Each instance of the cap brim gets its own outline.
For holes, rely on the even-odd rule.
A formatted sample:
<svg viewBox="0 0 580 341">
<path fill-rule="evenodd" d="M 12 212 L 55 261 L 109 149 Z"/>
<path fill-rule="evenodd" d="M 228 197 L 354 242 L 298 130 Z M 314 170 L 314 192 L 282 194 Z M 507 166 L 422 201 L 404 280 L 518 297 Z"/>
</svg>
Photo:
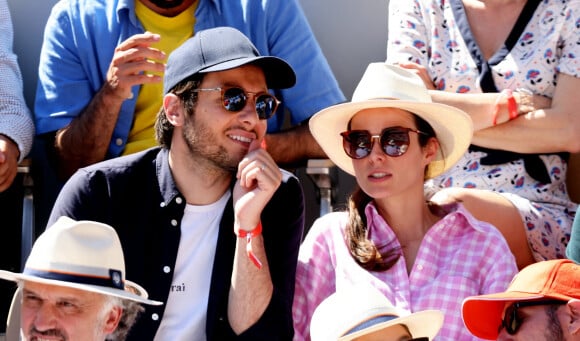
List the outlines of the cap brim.
<svg viewBox="0 0 580 341">
<path fill-rule="evenodd" d="M 405 325 L 413 338 L 423 337 L 427 337 L 431 340 L 433 340 L 439 331 L 444 321 L 444 316 L 442 312 L 437 310 L 423 310 L 407 316 L 400 317 L 395 319 L 373 325 L 373 326 L 339 338 L 338 341 L 345 341 L 352 340 L 361 336 L 365 335 L 396 325 Z"/>
<path fill-rule="evenodd" d="M 502 316 L 506 303 L 518 301 L 524 301 L 538 299 L 547 297 L 543 295 L 520 292 L 499 293 L 468 297 L 462 302 L 462 316 L 464 323 L 469 331 L 475 336 L 483 339 L 492 340 L 496 340 L 499 333 L 499 329 L 503 316 Z"/>
<path fill-rule="evenodd" d="M 0 278 L 11 281 L 27 281 L 44 284 L 59 286 L 76 289 L 88 291 L 101 294 L 115 296 L 124 299 L 135 301 L 141 303 L 152 305 L 162 305 L 163 303 L 158 301 L 150 300 L 145 296 L 146 292 L 142 287 L 131 281 L 125 280 L 125 285 L 130 291 L 106 287 L 70 282 L 47 279 L 4 270 L 0 270 Z M 131 292 L 135 292 L 140 294 L 135 294 Z"/>
<path fill-rule="evenodd" d="M 315 138 L 327 155 L 336 165 L 349 174 L 354 175 L 352 160 L 344 153 L 341 132 L 346 130 L 349 121 L 354 115 L 364 109 L 379 108 L 396 108 L 408 111 L 419 116 L 429 123 L 436 133 L 440 146 L 439 153 L 435 160 L 431 162 L 427 178 L 432 178 L 444 172 L 454 165 L 462 156 L 470 144 L 473 133 L 473 124 L 469 116 L 461 110 L 445 104 L 383 99 L 361 101 L 338 104 L 324 109 L 315 114 L 310 120 L 310 130 Z"/>
<path fill-rule="evenodd" d="M 271 56 L 255 56 L 257 57 L 241 58 L 235 59 L 224 62 L 201 69 L 198 73 L 203 73 L 223 71 L 249 64 L 253 64 L 259 66 L 263 70 L 266 77 L 266 81 L 268 88 L 277 89 L 282 89 L 289 88 L 295 85 L 296 81 L 296 76 L 291 66 L 285 61 L 279 58 Z"/>
</svg>

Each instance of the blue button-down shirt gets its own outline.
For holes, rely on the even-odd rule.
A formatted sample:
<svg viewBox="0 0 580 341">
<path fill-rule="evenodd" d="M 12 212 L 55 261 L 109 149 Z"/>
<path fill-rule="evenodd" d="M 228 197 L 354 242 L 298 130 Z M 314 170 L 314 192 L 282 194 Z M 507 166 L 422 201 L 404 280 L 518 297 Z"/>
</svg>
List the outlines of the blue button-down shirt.
<svg viewBox="0 0 580 341">
<path fill-rule="evenodd" d="M 41 53 L 35 107 L 37 134 L 52 132 L 64 127 L 86 107 L 103 84 L 116 46 L 133 35 L 145 32 L 135 13 L 134 0 L 62 0 L 55 5 L 47 22 L 43 47 Z M 292 124 L 303 122 L 316 112 L 328 106 L 344 101 L 344 97 L 299 5 L 296 0 L 201 0 L 195 12 L 196 20 L 194 32 L 217 26 L 229 26 L 237 28 L 248 36 L 262 55 L 273 55 L 285 60 L 296 70 L 297 84 L 289 89 L 278 91 L 277 96 L 284 102 L 277 114 L 268 121 L 268 132 L 279 131 L 284 123 L 284 105 L 290 110 Z M 123 103 L 110 143 L 107 157 L 119 156 L 124 149 L 133 121 L 136 102 L 140 87 L 136 85 L 133 89 L 134 96 Z"/>
</svg>

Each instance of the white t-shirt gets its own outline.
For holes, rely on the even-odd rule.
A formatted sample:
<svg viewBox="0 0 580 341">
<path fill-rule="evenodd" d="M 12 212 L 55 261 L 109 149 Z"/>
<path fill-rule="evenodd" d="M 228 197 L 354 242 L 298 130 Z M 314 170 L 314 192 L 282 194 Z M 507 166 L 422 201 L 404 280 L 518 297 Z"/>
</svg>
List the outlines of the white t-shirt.
<svg viewBox="0 0 580 341">
<path fill-rule="evenodd" d="M 220 222 L 226 205 L 231 195 L 228 190 L 217 202 L 202 206 L 186 205 L 181 225 L 181 236 L 173 280 L 163 318 L 155 337 L 154 341 L 179 340 L 206 340 L 205 328 L 206 324 L 207 306 Z"/>
</svg>

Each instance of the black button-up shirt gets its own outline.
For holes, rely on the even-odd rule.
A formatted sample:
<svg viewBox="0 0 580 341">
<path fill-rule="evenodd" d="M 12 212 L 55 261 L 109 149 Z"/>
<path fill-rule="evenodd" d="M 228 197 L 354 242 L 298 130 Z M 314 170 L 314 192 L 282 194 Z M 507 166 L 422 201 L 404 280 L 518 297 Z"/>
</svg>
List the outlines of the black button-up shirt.
<svg viewBox="0 0 580 341">
<path fill-rule="evenodd" d="M 151 299 L 167 302 L 175 266 L 181 233 L 180 228 L 186 202 L 176 187 L 168 162 L 168 153 L 166 149 L 153 148 L 139 153 L 109 160 L 81 169 L 73 175 L 63 188 L 55 204 L 47 226 L 51 225 L 61 216 L 68 216 L 76 220 L 92 220 L 108 224 L 115 228 L 123 245 L 126 267 L 126 278 L 143 286 L 148 292 Z M 227 318 L 227 308 L 236 239 L 233 229 L 233 206 L 231 197 L 222 216 L 212 274 L 210 292 L 201 294 L 209 295 L 206 330 L 208 340 L 291 340 L 293 335 L 292 306 L 298 250 L 302 238 L 304 219 L 304 203 L 302 189 L 296 177 L 283 170 L 283 181 L 271 200 L 262 213 L 263 237 L 274 288 L 273 295 L 268 307 L 259 321 L 239 336 L 234 335 Z M 165 306 L 145 306 L 145 311 L 131 330 L 127 340 L 153 340 L 164 313 Z"/>
</svg>

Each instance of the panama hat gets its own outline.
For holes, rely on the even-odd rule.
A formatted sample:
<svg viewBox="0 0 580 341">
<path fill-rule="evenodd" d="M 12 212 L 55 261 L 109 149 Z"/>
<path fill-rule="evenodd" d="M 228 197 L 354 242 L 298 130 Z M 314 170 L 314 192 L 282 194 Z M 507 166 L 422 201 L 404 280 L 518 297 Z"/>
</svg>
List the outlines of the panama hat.
<svg viewBox="0 0 580 341">
<path fill-rule="evenodd" d="M 456 163 L 468 148 L 473 134 L 473 124 L 470 117 L 463 111 L 454 107 L 437 103 L 433 103 L 426 87 L 418 75 L 401 67 L 382 63 L 370 63 L 353 94 L 352 101 L 328 107 L 315 114 L 310 120 L 309 126 L 314 137 L 327 155 L 336 165 L 349 174 L 354 175 L 354 170 L 351 159 L 344 153 L 342 138 L 339 133 L 347 130 L 347 126 L 353 116 L 362 110 L 373 108 L 397 108 L 411 112 L 428 122 L 435 131 L 440 147 L 437 155 L 428 168 L 427 178 L 432 178 L 444 172 Z"/>
<path fill-rule="evenodd" d="M 405 325 L 413 338 L 427 337 L 431 340 L 437 335 L 443 323 L 444 315 L 440 310 L 426 310 L 410 314 L 394 307 L 382 293 L 372 286 L 360 286 L 356 285 L 348 288 L 341 288 L 321 302 L 313 314 L 310 327 L 311 341 L 351 340 L 395 325 Z"/>
<path fill-rule="evenodd" d="M 54 224 L 43 232 L 35 242 L 21 274 L 0 269 L 0 278 L 13 281 L 28 281 L 83 290 L 117 297 L 151 305 L 160 305 L 163 303 L 147 299 L 148 295 L 144 288 L 125 279 L 125 265 L 121 243 L 115 230 L 109 225 L 91 221 L 76 221 L 67 217 L 60 217 Z"/>
<path fill-rule="evenodd" d="M 479 338 L 495 340 L 499 333 L 498 328 L 501 324 L 505 305 L 509 302 L 526 301 L 542 299 L 553 299 L 567 302 L 572 299 L 580 299 L 580 265 L 568 259 L 557 259 L 534 263 L 522 269 L 514 278 L 505 292 L 467 297 L 462 303 L 462 317 L 466 326 L 471 333 Z"/>
</svg>

